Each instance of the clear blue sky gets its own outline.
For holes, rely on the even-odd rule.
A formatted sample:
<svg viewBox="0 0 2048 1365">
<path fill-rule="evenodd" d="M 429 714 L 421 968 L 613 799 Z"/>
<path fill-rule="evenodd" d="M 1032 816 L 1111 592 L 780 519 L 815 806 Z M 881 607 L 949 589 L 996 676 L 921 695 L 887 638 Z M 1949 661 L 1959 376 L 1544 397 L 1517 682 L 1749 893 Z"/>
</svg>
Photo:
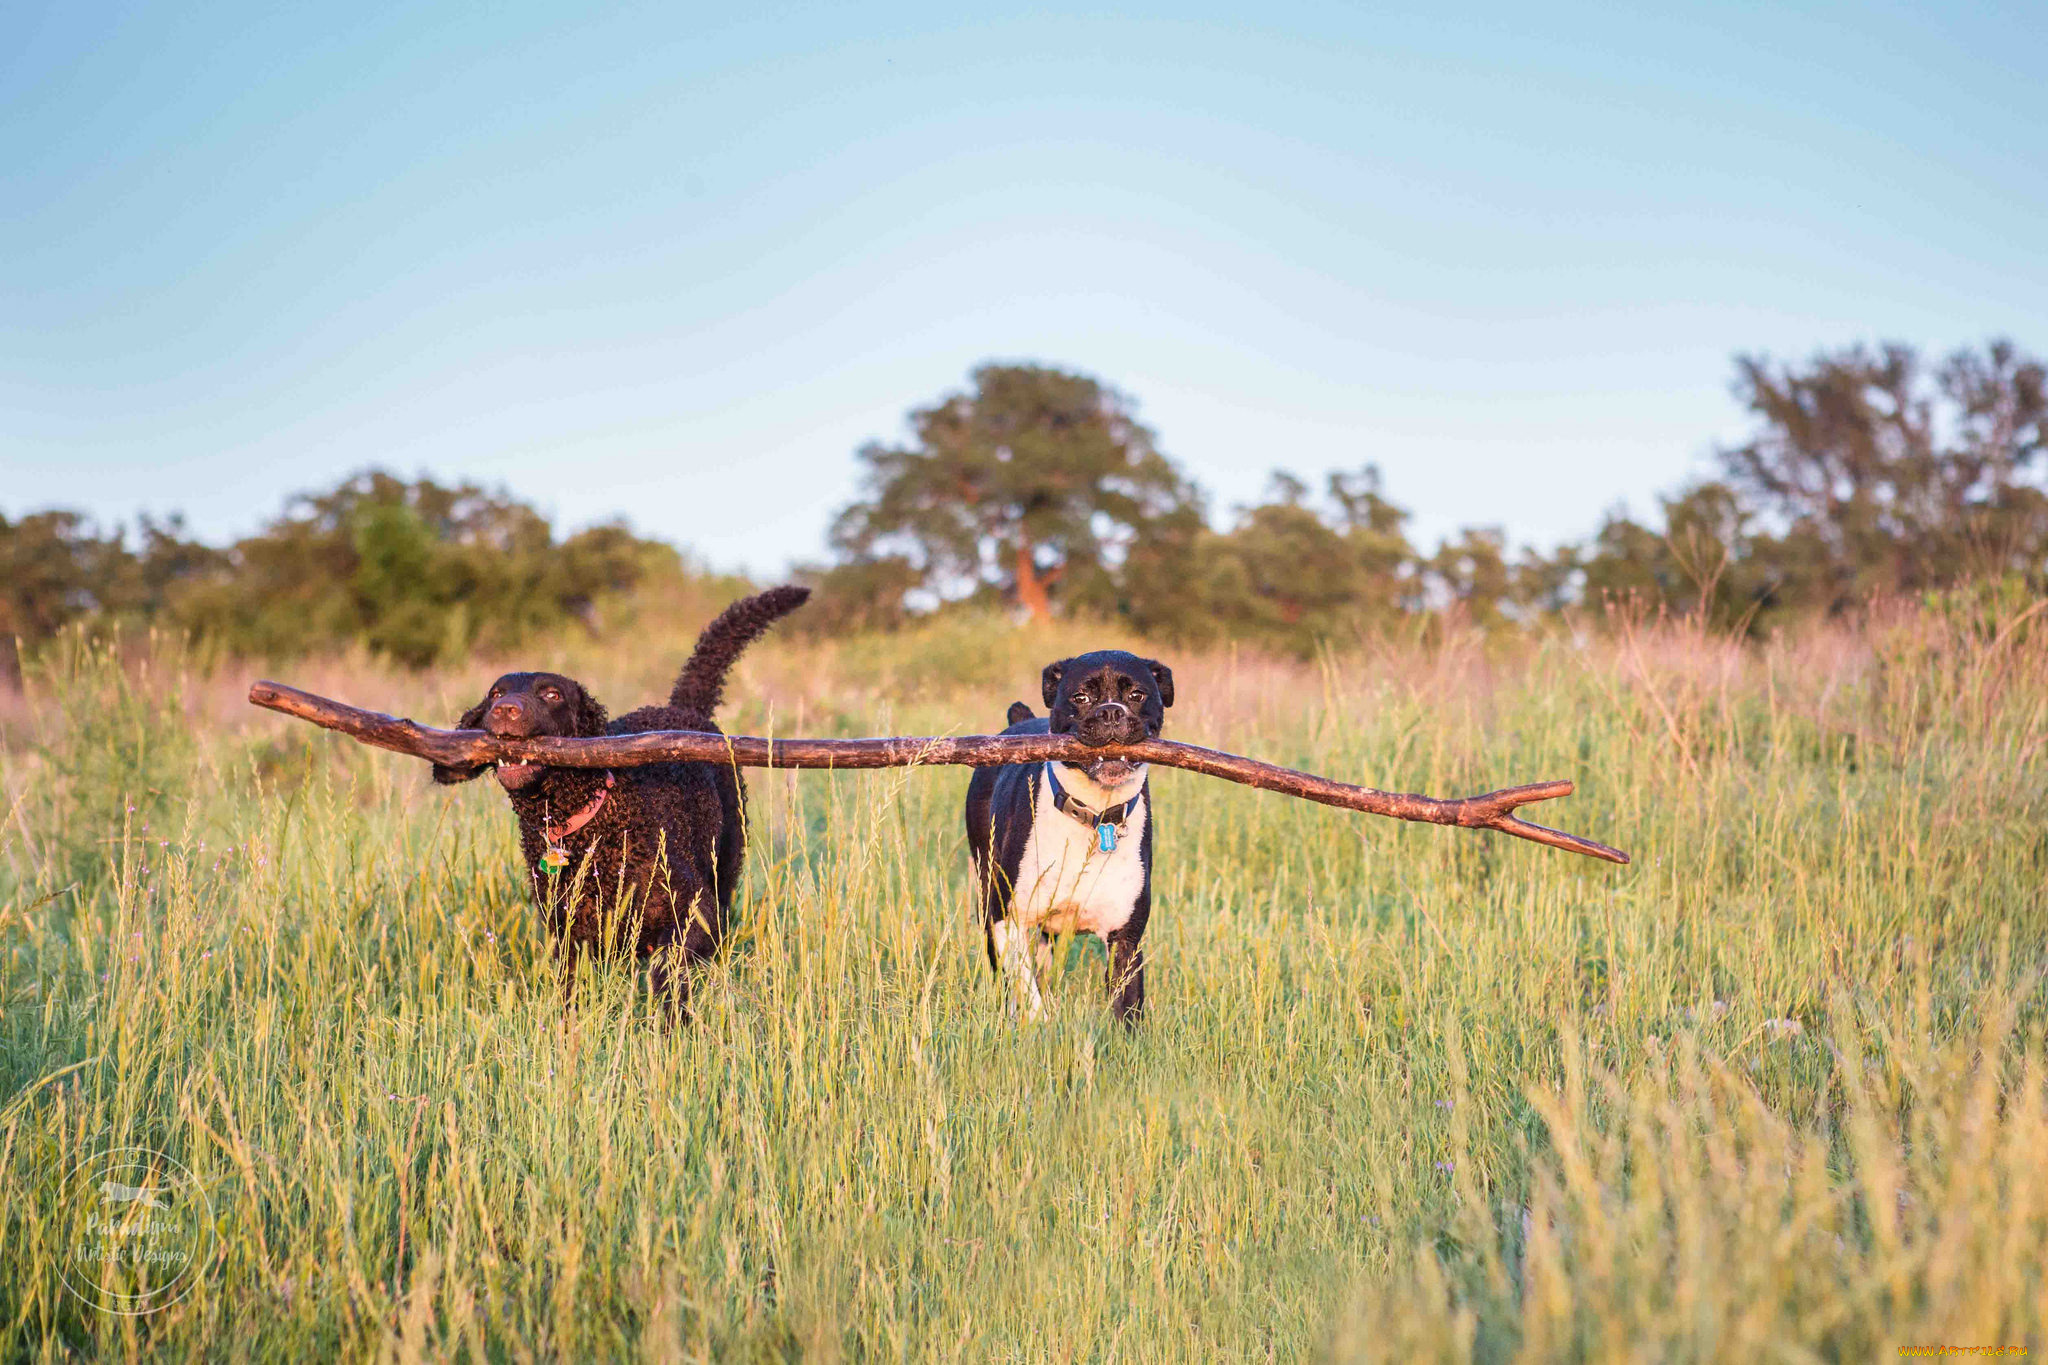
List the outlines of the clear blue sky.
<svg viewBox="0 0 2048 1365">
<path fill-rule="evenodd" d="M 1899 338 L 1938 352 L 2000 333 L 2048 352 L 2048 16 L 2039 5 L 1588 5 L 1166 7 L 1127 15 L 898 5 L 744 6 L 10 6 L 0 82 L 0 510 L 73 505 L 109 519 L 178 508 L 210 539 L 254 529 L 290 494 L 369 464 L 505 484 L 573 526 L 610 516 L 760 574 L 821 552 L 824 525 L 856 486 L 852 452 L 995 356 L 1083 367 L 1126 390 L 1224 518 L 1280 465 L 1305 474 L 1375 460 L 1427 539 L 1463 524 L 1504 524 L 1518 543 L 1585 535 L 1618 500 L 1642 513 L 1744 426 L 1727 390 L 1735 351 L 1797 356 L 1860 339 Z"/>
</svg>

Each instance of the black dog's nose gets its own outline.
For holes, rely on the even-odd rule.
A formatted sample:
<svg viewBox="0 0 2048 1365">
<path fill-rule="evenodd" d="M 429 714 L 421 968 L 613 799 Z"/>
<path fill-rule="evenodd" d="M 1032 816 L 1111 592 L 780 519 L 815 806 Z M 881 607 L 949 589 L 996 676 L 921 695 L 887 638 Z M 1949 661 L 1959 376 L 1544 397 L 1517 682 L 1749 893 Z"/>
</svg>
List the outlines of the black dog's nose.
<svg viewBox="0 0 2048 1365">
<path fill-rule="evenodd" d="M 512 695 L 495 702 L 486 714 L 484 727 L 490 734 L 508 737 L 524 737 L 530 735 L 535 727 L 532 710 L 523 696 Z"/>
<path fill-rule="evenodd" d="M 1137 720 L 1121 702 L 1106 702 L 1089 711 L 1079 722 L 1080 736 L 1085 742 L 1097 745 L 1131 741 Z"/>
</svg>

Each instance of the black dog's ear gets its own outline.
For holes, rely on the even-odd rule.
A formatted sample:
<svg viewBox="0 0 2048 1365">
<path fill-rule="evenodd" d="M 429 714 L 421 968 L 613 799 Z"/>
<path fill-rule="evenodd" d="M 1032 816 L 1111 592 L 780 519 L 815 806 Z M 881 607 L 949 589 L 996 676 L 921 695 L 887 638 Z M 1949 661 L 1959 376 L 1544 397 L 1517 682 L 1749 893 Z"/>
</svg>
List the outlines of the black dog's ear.
<svg viewBox="0 0 2048 1365">
<path fill-rule="evenodd" d="M 1014 725 L 1034 717 L 1034 713 L 1027 703 L 1020 700 L 1012 703 L 1008 709 L 1006 717 L 1008 724 Z"/>
<path fill-rule="evenodd" d="M 1174 704 L 1174 686 L 1171 668 L 1155 660 L 1147 660 L 1146 664 L 1153 674 L 1159 689 L 1163 706 L 1170 707 Z"/>
<path fill-rule="evenodd" d="M 582 737 L 595 737 L 603 735 L 608 719 L 608 712 L 586 689 L 578 685 L 577 689 L 578 695 L 575 713 L 575 733 Z"/>
<path fill-rule="evenodd" d="M 433 764 L 432 775 L 435 784 L 452 785 L 475 779 L 485 771 L 485 765 L 449 765 Z M 480 728 L 483 715 L 488 704 L 488 698 L 462 714 L 454 728 L 464 730 Z"/>
<path fill-rule="evenodd" d="M 1058 693 L 1058 689 L 1068 661 L 1062 660 L 1047 665 L 1042 674 L 1042 691 L 1044 703 L 1049 707 L 1054 707 Z"/>
</svg>

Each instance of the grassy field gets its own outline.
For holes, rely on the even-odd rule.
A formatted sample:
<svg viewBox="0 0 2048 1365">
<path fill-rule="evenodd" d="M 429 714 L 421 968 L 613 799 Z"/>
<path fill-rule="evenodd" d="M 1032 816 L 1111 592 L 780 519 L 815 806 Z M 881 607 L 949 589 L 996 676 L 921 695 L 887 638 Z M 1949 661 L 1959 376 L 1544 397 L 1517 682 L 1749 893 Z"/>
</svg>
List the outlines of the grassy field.
<svg viewBox="0 0 2048 1365">
<path fill-rule="evenodd" d="M 1100 1013 L 1100 947 L 1068 944 L 1047 1020 L 1011 1023 L 983 960 L 958 818 L 965 770 L 752 776 L 754 838 L 737 939 L 700 988 L 695 1026 L 669 1033 L 615 971 L 587 982 L 566 1027 L 495 785 L 432 789 L 422 766 L 242 706 L 248 670 L 190 668 L 165 647 L 70 651 L 1 712 L 5 831 L 0 858 L 0 1350 L 7 1358 L 982 1361 L 1877 1360 L 1936 1345 L 2048 1349 L 2048 890 L 2048 617 L 1984 627 L 1908 613 L 1869 628 L 1744 652 L 1672 627 L 1490 651 L 1480 641 L 1403 645 L 1314 667 L 1170 654 L 1180 688 L 1168 735 L 1384 786 L 1449 794 L 1568 776 L 1579 794 L 1525 814 L 1632 850 L 1621 869 L 1495 836 L 1371 820 L 1179 773 L 1154 776 L 1160 814 L 1148 1022 L 1129 1036 Z M 785 733 L 987 732 L 1058 654 L 1120 639 L 966 622 L 891 641 L 764 645 L 743 664 L 727 728 Z M 81 1204 L 72 1170 L 110 1148 L 151 1148 L 183 1164 L 205 1195 L 172 1231 L 199 1246 L 179 1301 L 142 1317 L 100 1311 L 73 1292 Z M 287 681 L 444 723 L 496 670 L 485 664 L 422 679 L 343 660 L 286 672 Z M 616 709 L 663 693 L 695 622 L 537 660 L 582 675 Z"/>
</svg>

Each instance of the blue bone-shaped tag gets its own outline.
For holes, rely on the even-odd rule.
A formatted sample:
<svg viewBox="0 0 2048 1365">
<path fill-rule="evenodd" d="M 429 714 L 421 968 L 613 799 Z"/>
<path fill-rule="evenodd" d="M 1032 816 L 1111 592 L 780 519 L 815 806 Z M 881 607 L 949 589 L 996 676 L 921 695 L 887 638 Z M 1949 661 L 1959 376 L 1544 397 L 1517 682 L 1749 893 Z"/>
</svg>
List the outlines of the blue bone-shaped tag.
<svg viewBox="0 0 2048 1365">
<path fill-rule="evenodd" d="M 1118 839 L 1116 826 L 1108 823 L 1100 823 L 1096 828 L 1099 849 L 1106 854 L 1112 852 L 1116 849 Z"/>
</svg>

